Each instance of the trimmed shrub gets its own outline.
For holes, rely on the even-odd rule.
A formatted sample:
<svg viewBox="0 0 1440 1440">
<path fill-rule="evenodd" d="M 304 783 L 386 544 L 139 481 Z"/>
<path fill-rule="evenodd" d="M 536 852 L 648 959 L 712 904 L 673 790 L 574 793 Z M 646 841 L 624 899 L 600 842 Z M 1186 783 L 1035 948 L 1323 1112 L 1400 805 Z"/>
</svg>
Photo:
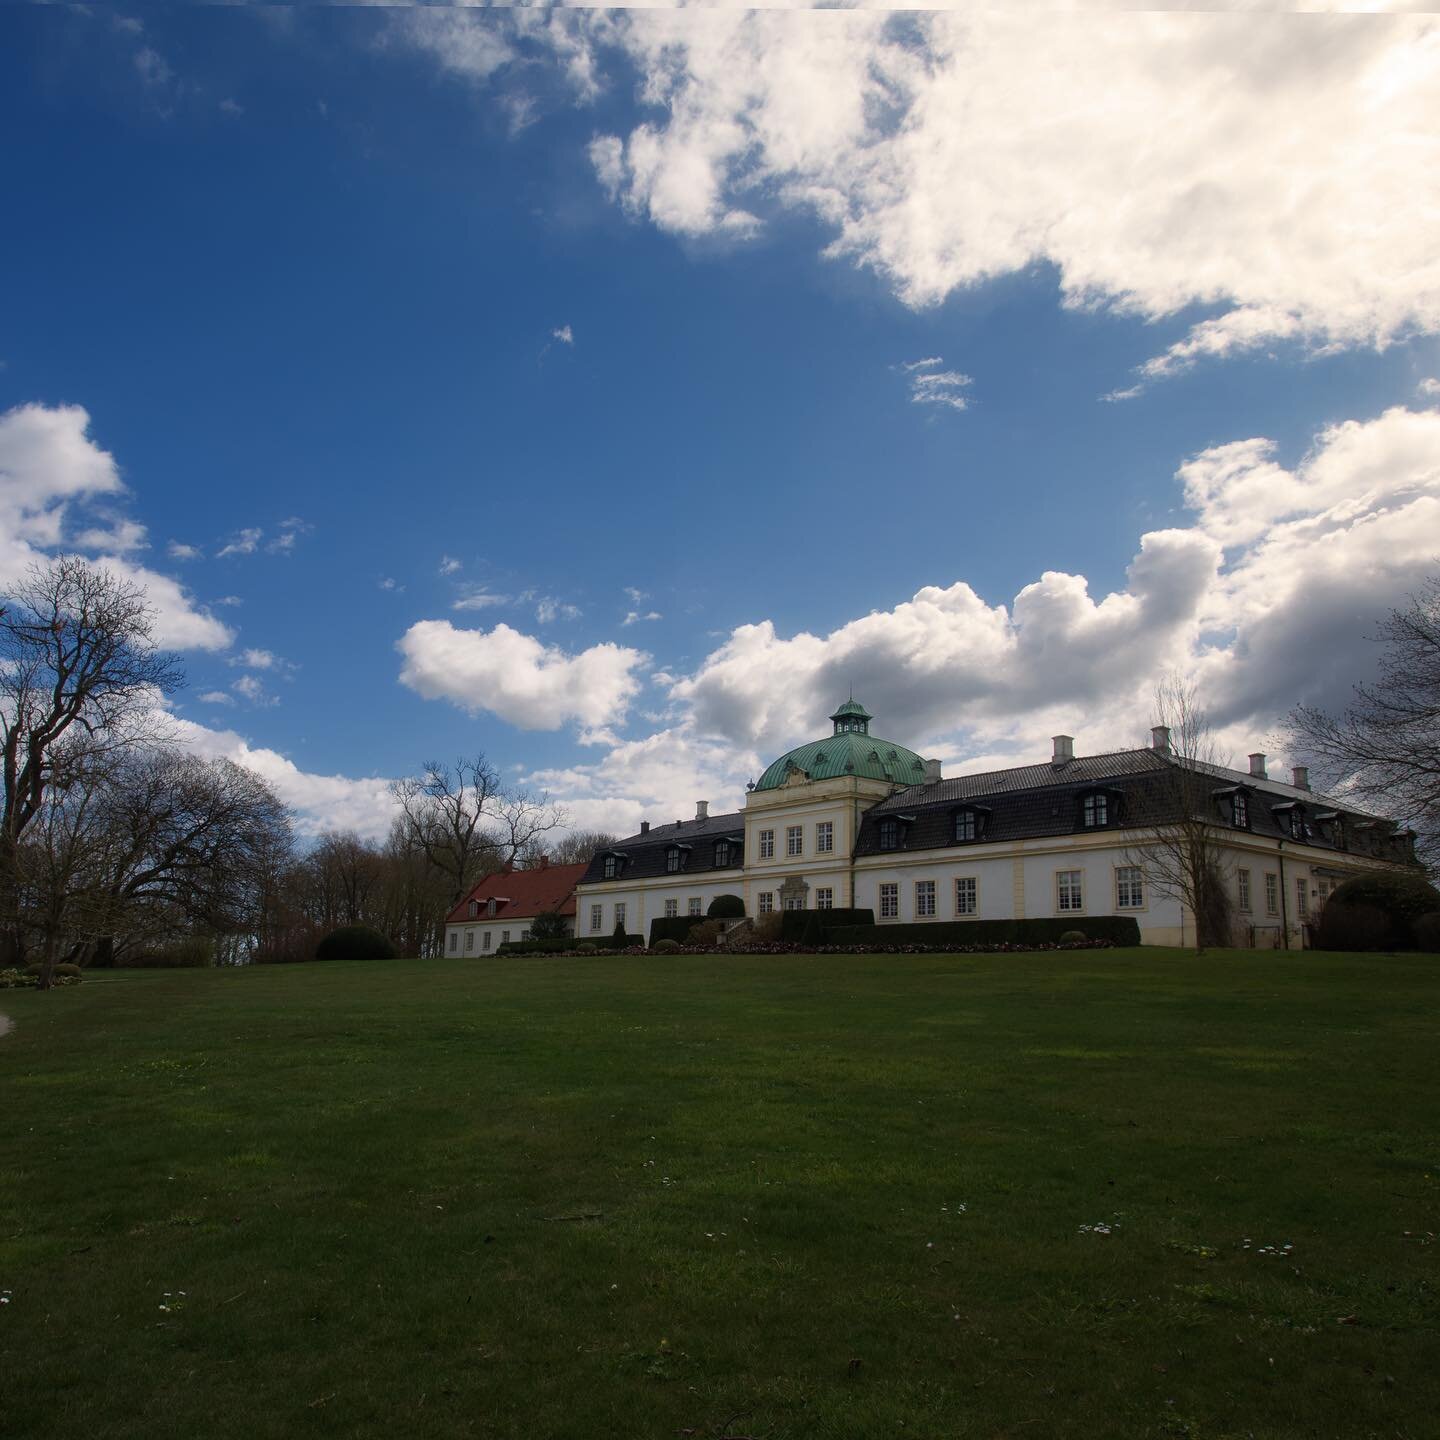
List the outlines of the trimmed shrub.
<svg viewBox="0 0 1440 1440">
<path fill-rule="evenodd" d="M 1415 922 L 1414 929 L 1415 942 L 1418 949 L 1427 953 L 1440 953 L 1440 912 L 1434 912 L 1422 916 Z"/>
<path fill-rule="evenodd" d="M 83 979 L 83 973 L 79 965 L 71 962 L 57 962 L 52 971 L 53 977 L 71 977 L 77 979 Z M 43 962 L 32 962 L 26 965 L 24 974 L 32 978 L 38 978 L 43 971 Z"/>
<path fill-rule="evenodd" d="M 1065 944 L 1072 943 L 1082 943 L 1086 942 L 1088 938 L 1085 933 L 1077 929 L 1073 929 L 1063 932 L 1059 937 L 1059 943 Z"/>
<path fill-rule="evenodd" d="M 682 945 L 688 943 L 688 937 L 693 929 L 704 922 L 704 917 L 696 915 L 669 917 L 658 917 L 652 920 L 650 928 L 649 941 L 651 948 L 660 940 L 673 940 Z"/>
<path fill-rule="evenodd" d="M 593 955 L 598 953 L 595 945 L 588 942 L 584 942 L 576 946 L 576 953 L 583 955 Z"/>
<path fill-rule="evenodd" d="M 1440 910 L 1440 892 L 1418 872 L 1407 873 L 1379 872 L 1354 877 L 1337 887 L 1328 898 L 1317 928 L 1317 937 L 1322 948 L 1395 950 L 1417 947 L 1415 925 L 1422 917 Z M 1385 926 L 1376 938 L 1373 934 L 1373 923 L 1349 925 L 1338 917 L 1341 910 L 1360 908 L 1376 911 L 1385 918 Z M 1341 944 L 1344 936 L 1358 937 L 1362 932 L 1373 936 L 1362 944 Z"/>
<path fill-rule="evenodd" d="M 751 938 L 755 943 L 776 943 L 781 940 L 782 930 L 783 912 L 769 912 L 756 916 L 751 923 Z"/>
<path fill-rule="evenodd" d="M 839 927 L 873 925 L 875 921 L 873 908 L 847 908 L 825 910 L 795 910 L 776 912 L 780 925 L 779 935 L 782 940 L 793 943 L 810 943 L 807 938 L 810 916 L 816 916 L 823 934 L 827 935 Z"/>
<path fill-rule="evenodd" d="M 617 919 L 611 938 L 611 945 L 623 945 L 627 939 L 623 920 Z"/>
<path fill-rule="evenodd" d="M 1392 947 L 1388 943 L 1391 930 L 1390 920 L 1383 910 L 1371 905 L 1359 905 L 1332 907 L 1327 904 L 1314 928 L 1313 942 L 1316 949 L 1343 951 L 1382 951 Z"/>
<path fill-rule="evenodd" d="M 826 936 L 826 931 L 820 920 L 820 912 L 811 911 L 807 913 L 807 919 L 801 937 L 801 943 L 807 945 L 819 945 L 824 943 Z"/>
<path fill-rule="evenodd" d="M 316 947 L 314 954 L 315 960 L 361 960 L 398 958 L 398 952 L 389 939 L 375 930 L 362 926 L 351 926 L 338 928 L 325 936 Z"/>
<path fill-rule="evenodd" d="M 717 946 L 723 933 L 723 928 L 718 920 L 707 920 L 691 930 L 687 943 L 692 948 L 710 949 Z"/>
<path fill-rule="evenodd" d="M 554 911 L 537 913 L 530 926 L 530 939 L 537 940 L 567 939 L 569 924 L 565 917 Z"/>
<path fill-rule="evenodd" d="M 653 942 L 649 948 L 652 954 L 679 954 L 682 946 L 676 941 L 668 938 Z"/>
<path fill-rule="evenodd" d="M 493 952 L 493 956 L 516 956 L 540 954 L 554 954 L 567 952 L 574 948 L 574 942 L 568 937 L 560 938 L 532 938 L 527 940 L 504 942 Z"/>
<path fill-rule="evenodd" d="M 707 916 L 714 919 L 733 919 L 744 918 L 745 912 L 743 900 L 738 896 L 731 894 L 722 894 L 715 897 L 707 907 Z"/>
<path fill-rule="evenodd" d="M 1073 922 L 1056 918 L 960 921 L 837 927 L 829 930 L 827 943 L 838 946 L 888 946 L 912 944 L 940 945 L 954 943 L 962 946 L 997 945 L 1018 946 L 1063 943 L 1064 934 L 1073 930 Z M 1133 916 L 1096 916 L 1087 918 L 1085 937 L 1091 941 L 1104 940 L 1119 946 L 1137 946 L 1141 944 L 1138 923 Z"/>
</svg>

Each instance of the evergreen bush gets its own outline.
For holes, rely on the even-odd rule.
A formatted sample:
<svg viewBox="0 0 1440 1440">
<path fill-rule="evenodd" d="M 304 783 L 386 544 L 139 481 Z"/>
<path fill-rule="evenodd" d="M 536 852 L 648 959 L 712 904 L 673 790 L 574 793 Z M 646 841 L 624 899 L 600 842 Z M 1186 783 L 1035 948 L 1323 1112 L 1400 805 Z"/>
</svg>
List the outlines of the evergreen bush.
<svg viewBox="0 0 1440 1440">
<path fill-rule="evenodd" d="M 682 946 L 676 941 L 668 938 L 659 940 L 650 945 L 650 952 L 654 954 L 679 954 Z"/>
<path fill-rule="evenodd" d="M 966 946 L 1001 944 L 1017 946 L 1060 943 L 1066 933 L 1073 930 L 1073 922 L 1057 918 L 1033 918 L 938 922 L 832 927 L 827 932 L 827 943 L 838 946 L 927 944 L 940 945 L 951 943 Z M 1091 941 L 1104 940 L 1120 946 L 1137 946 L 1141 943 L 1138 923 L 1133 916 L 1087 916 L 1085 937 Z"/>
<path fill-rule="evenodd" d="M 707 916 L 713 919 L 733 919 L 744 918 L 745 912 L 744 903 L 741 897 L 729 893 L 716 896 L 707 907 Z"/>
<path fill-rule="evenodd" d="M 1317 926 L 1317 940 L 1324 949 L 1368 949 L 1391 950 L 1417 948 L 1416 924 L 1422 917 L 1440 911 L 1440 892 L 1417 872 L 1378 872 L 1358 876 L 1344 882 L 1329 895 Z M 1341 912 L 1361 908 L 1377 911 L 1384 917 L 1384 926 L 1376 934 L 1373 918 L 1367 918 L 1363 924 L 1342 918 Z M 1354 943 L 1362 935 L 1367 936 L 1363 944 Z"/>
<path fill-rule="evenodd" d="M 393 959 L 398 957 L 398 952 L 390 940 L 377 931 L 365 926 L 348 926 L 334 930 L 324 937 L 315 948 L 314 956 L 315 960 L 352 960 Z"/>
</svg>

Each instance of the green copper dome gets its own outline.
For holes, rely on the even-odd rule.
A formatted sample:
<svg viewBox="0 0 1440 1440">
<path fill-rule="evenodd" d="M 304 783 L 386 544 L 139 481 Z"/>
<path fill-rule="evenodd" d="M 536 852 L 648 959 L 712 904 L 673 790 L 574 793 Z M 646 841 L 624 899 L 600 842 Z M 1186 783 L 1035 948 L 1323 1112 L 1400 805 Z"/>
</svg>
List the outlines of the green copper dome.
<svg viewBox="0 0 1440 1440">
<path fill-rule="evenodd" d="M 793 771 L 802 772 L 813 781 L 850 775 L 908 785 L 921 783 L 924 778 L 924 762 L 914 751 L 869 734 L 870 712 L 851 698 L 830 717 L 835 727 L 831 737 L 800 746 L 777 759 L 763 773 L 755 788 L 763 790 L 782 787 Z"/>
</svg>

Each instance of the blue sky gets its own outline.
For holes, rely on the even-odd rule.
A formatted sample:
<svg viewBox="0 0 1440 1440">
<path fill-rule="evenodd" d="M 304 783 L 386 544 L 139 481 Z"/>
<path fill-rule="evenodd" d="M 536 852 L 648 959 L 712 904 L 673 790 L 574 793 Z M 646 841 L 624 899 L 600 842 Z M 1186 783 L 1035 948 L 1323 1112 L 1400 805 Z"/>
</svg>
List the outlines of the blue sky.
<svg viewBox="0 0 1440 1440">
<path fill-rule="evenodd" d="M 0 126 L 9 137 L 0 346 L 0 477 L 10 481 L 10 569 L 65 544 L 112 556 L 151 584 L 191 678 L 176 707 L 197 745 L 256 762 L 301 810 L 304 825 L 384 829 L 383 781 L 430 758 L 484 750 L 512 779 L 550 790 L 580 823 L 622 828 L 703 795 L 724 805 L 773 753 L 816 734 L 850 682 L 888 735 L 962 766 L 1031 757 L 1055 727 L 1093 747 L 1139 743 L 1156 675 L 1177 666 L 1195 677 L 1241 750 L 1298 700 L 1340 701 L 1371 659 L 1363 636 L 1440 555 L 1440 354 L 1434 224 L 1436 27 L 1420 17 L 1176 17 L 1175 35 L 1140 17 L 1078 17 L 1063 70 L 1045 76 L 1041 22 L 947 30 L 953 17 L 511 15 L 221 8 L 88 12 L 40 6 L 0 14 Z M 1257 74 L 1235 46 L 1250 37 L 1284 59 Z M 845 66 L 876 92 L 849 104 Z"/>
</svg>

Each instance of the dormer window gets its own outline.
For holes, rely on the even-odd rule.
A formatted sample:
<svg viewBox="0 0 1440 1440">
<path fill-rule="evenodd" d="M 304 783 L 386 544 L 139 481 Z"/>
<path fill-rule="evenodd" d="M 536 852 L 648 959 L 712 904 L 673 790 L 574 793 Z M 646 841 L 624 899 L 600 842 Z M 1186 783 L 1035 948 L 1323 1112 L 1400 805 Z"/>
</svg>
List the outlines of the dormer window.
<svg viewBox="0 0 1440 1440">
<path fill-rule="evenodd" d="M 979 838 L 980 824 L 978 813 L 972 809 L 963 809 L 955 812 L 953 837 L 956 842 L 971 842 Z"/>
<path fill-rule="evenodd" d="M 899 843 L 899 825 L 897 820 L 893 818 L 882 819 L 879 825 L 879 847 L 883 850 L 893 850 L 897 848 Z"/>
<path fill-rule="evenodd" d="M 619 872 L 619 858 L 613 855 L 607 855 L 603 861 L 603 878 L 608 880 L 616 878 Z"/>
<path fill-rule="evenodd" d="M 730 865 L 730 843 L 726 840 L 716 841 L 714 848 L 714 858 L 713 862 L 716 867 L 726 867 Z"/>
<path fill-rule="evenodd" d="M 1290 810 L 1288 825 L 1290 835 L 1296 839 L 1304 839 L 1306 835 L 1305 817 L 1302 807 L 1296 806 Z"/>
<path fill-rule="evenodd" d="M 497 909 L 497 898 L 492 896 L 487 901 L 487 916 L 493 917 L 496 913 Z"/>
<path fill-rule="evenodd" d="M 1085 828 L 1102 828 L 1110 824 L 1111 804 L 1109 795 L 1104 792 L 1094 792 L 1083 797 L 1082 806 L 1082 821 Z"/>
<path fill-rule="evenodd" d="M 1249 825 L 1248 795 L 1243 790 L 1236 790 L 1230 798 L 1231 824 L 1236 828 L 1248 829 Z"/>
<path fill-rule="evenodd" d="M 479 902 L 473 899 L 469 902 L 468 911 L 469 918 L 476 918 L 479 913 Z"/>
<path fill-rule="evenodd" d="M 683 867 L 683 853 L 679 847 L 673 846 L 666 851 L 666 869 L 668 873 L 678 873 Z"/>
<path fill-rule="evenodd" d="M 1330 826 L 1330 836 L 1332 844 L 1339 849 L 1345 849 L 1347 844 L 1344 820 L 1342 816 L 1336 815 Z"/>
</svg>

